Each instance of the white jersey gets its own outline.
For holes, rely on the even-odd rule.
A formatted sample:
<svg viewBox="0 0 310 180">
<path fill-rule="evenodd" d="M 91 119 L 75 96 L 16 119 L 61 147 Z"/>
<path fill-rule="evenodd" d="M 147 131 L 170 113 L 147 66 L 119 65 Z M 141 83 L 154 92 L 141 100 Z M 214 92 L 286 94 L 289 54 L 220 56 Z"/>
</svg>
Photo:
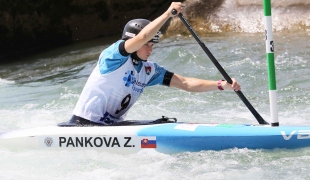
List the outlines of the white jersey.
<svg viewBox="0 0 310 180">
<path fill-rule="evenodd" d="M 140 96 L 147 84 L 155 73 L 155 68 L 154 63 L 148 62 L 143 62 L 142 70 L 138 73 L 134 67 L 134 66 L 132 61 L 130 57 L 125 63 L 116 70 L 106 74 L 101 74 L 99 68 L 99 62 L 91 74 L 83 90 L 76 106 L 73 113 L 77 116 L 90 120 L 94 122 L 99 123 L 108 124 L 124 120 L 126 114 L 128 109 L 135 103 Z"/>
</svg>

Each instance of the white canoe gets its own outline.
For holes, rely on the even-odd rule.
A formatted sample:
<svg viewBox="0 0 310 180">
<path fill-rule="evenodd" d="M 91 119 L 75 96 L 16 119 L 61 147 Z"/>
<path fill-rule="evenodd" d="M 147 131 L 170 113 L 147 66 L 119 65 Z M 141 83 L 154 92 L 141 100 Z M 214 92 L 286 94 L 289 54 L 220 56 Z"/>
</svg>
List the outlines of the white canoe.
<svg viewBox="0 0 310 180">
<path fill-rule="evenodd" d="M 222 150 L 232 148 L 265 149 L 271 149 L 284 148 L 289 149 L 310 147 L 310 126 L 284 126 L 272 127 L 268 125 L 230 124 L 207 124 L 185 123 L 166 123 L 162 124 L 142 125 L 110 126 L 82 127 L 64 127 L 54 126 L 33 128 L 0 133 L 0 147 L 14 150 L 31 149 L 64 150 L 82 150 L 87 149 L 120 153 L 131 153 L 140 151 L 142 149 L 151 148 L 164 153 L 193 152 L 208 150 Z"/>
</svg>

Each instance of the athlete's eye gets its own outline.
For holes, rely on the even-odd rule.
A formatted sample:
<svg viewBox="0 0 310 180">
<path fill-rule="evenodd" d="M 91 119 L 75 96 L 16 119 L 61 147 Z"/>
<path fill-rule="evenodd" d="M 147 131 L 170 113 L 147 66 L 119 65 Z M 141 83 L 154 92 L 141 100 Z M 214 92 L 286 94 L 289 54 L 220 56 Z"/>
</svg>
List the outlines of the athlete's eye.
<svg viewBox="0 0 310 180">
<path fill-rule="evenodd" d="M 147 43 L 143 45 L 146 47 L 153 47 L 154 44 L 152 43 Z"/>
</svg>

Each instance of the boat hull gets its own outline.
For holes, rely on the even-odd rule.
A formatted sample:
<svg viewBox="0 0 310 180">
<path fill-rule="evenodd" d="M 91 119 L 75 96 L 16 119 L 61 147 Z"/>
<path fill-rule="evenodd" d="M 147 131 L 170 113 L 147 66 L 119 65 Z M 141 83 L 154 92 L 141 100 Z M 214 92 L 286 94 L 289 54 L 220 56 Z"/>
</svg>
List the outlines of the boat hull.
<svg viewBox="0 0 310 180">
<path fill-rule="evenodd" d="M 310 126 L 286 126 L 272 127 L 268 126 L 240 124 L 201 124 L 179 123 L 168 123 L 166 124 L 144 125 L 130 126 L 84 127 L 60 127 L 54 126 L 20 130 L 8 132 L 0 133 L 0 147 L 16 150 L 26 149 L 69 150 L 78 150 L 87 149 L 119 153 L 132 153 L 137 152 L 143 149 L 153 149 L 157 151 L 165 153 L 194 152 L 206 150 L 222 150 L 232 148 L 265 149 L 272 149 L 283 148 L 290 149 L 310 147 Z"/>
</svg>

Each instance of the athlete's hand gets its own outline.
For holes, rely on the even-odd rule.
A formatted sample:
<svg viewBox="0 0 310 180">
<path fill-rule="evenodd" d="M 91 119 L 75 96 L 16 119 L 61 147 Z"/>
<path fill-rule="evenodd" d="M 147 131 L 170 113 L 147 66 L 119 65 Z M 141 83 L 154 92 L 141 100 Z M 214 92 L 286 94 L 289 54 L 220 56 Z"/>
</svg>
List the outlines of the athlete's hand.
<svg viewBox="0 0 310 180">
<path fill-rule="evenodd" d="M 170 17 L 172 17 L 176 15 L 177 15 L 182 12 L 184 5 L 183 6 L 181 2 L 172 2 L 169 8 L 166 12 L 168 13 Z M 177 14 L 172 14 L 172 10 L 174 10 L 174 8 L 177 12 Z"/>
<path fill-rule="evenodd" d="M 230 84 L 226 81 L 222 81 L 222 85 L 223 89 L 228 90 L 240 91 L 241 90 L 241 86 L 240 85 L 235 79 L 236 78 L 232 78 L 233 83 L 231 84 Z"/>
</svg>

